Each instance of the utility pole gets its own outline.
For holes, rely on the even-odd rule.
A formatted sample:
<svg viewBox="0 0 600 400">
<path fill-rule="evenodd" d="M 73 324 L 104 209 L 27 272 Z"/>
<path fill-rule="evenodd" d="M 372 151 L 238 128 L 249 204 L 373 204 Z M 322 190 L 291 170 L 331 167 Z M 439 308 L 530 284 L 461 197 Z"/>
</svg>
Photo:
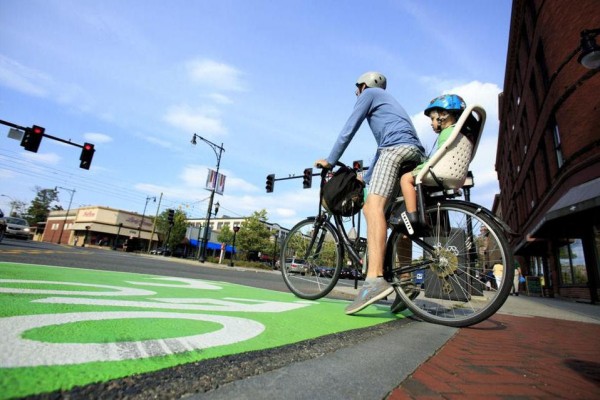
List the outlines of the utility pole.
<svg viewBox="0 0 600 400">
<path fill-rule="evenodd" d="M 156 220 L 157 220 L 161 202 L 162 201 L 163 193 L 161 192 L 159 199 L 158 205 L 156 211 L 151 234 L 148 247 L 148 252 L 147 250 L 148 254 L 151 250 L 152 243 L 156 227 Z"/>
<path fill-rule="evenodd" d="M 58 189 L 69 191 L 71 195 L 67 211 L 62 225 L 57 244 L 61 244 L 62 237 L 63 233 L 65 227 L 72 202 L 74 194 L 76 190 L 74 189 L 70 189 L 62 187 L 55 187 L 55 191 L 58 191 Z"/>
</svg>

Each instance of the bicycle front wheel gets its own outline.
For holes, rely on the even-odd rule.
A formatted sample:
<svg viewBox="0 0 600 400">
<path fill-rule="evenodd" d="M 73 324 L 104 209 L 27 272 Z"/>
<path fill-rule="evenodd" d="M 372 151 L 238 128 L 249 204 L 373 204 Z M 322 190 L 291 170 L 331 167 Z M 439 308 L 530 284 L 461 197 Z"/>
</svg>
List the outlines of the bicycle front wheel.
<svg viewBox="0 0 600 400">
<path fill-rule="evenodd" d="M 426 219 L 431 227 L 431 232 L 424 237 L 418 238 L 406 236 L 399 227 L 395 229 L 388 242 L 388 256 L 386 266 L 390 266 L 397 293 L 408 308 L 417 316 L 426 321 L 448 326 L 463 327 L 478 323 L 490 317 L 502 306 L 509 294 L 513 281 L 514 271 L 512 257 L 504 232 L 494 219 L 479 207 L 471 203 L 452 201 L 444 201 L 426 208 Z"/>
<path fill-rule="evenodd" d="M 343 256 L 342 250 L 336 229 L 329 221 L 323 220 L 319 221 L 315 218 L 309 218 L 300 222 L 291 229 L 283 244 L 281 251 L 281 269 L 284 281 L 292 293 L 301 298 L 311 300 L 315 300 L 325 296 L 333 289 L 339 278 Z"/>
</svg>

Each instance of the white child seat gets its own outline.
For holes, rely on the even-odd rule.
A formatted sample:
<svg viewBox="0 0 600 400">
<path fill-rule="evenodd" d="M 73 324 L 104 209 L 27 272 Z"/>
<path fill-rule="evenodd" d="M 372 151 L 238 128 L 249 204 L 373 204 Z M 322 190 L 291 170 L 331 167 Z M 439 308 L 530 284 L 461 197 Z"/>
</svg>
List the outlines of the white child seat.
<svg viewBox="0 0 600 400">
<path fill-rule="evenodd" d="M 486 114 L 485 110 L 480 105 L 472 105 L 467 107 L 460 117 L 448 139 L 433 155 L 425 164 L 415 179 L 415 185 L 423 184 L 425 186 L 443 187 L 445 189 L 458 189 L 462 187 L 467 177 L 470 163 L 475 156 L 480 137 L 485 124 Z"/>
</svg>

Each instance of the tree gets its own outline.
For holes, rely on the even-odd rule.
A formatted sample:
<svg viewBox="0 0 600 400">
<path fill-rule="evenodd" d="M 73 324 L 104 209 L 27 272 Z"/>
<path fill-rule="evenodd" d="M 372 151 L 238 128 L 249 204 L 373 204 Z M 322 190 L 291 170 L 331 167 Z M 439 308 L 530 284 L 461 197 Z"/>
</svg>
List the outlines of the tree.
<svg viewBox="0 0 600 400">
<path fill-rule="evenodd" d="M 164 210 L 158 217 L 156 223 L 156 229 L 164 245 L 173 250 L 182 242 L 185 237 L 187 226 L 188 226 L 186 213 L 181 210 L 175 210 L 174 217 L 174 222 L 167 243 L 163 242 L 167 239 L 167 235 L 169 231 L 170 225 L 168 221 L 168 210 Z"/>
<path fill-rule="evenodd" d="M 236 237 L 236 246 L 242 251 L 258 251 L 269 254 L 273 250 L 269 250 L 272 246 L 270 240 L 271 234 L 265 223 L 267 219 L 267 213 L 265 209 L 260 211 L 256 211 L 249 217 L 241 223 L 240 229 Z"/>
<path fill-rule="evenodd" d="M 50 203 L 58 201 L 58 192 L 54 189 L 44 189 L 35 186 L 36 196 L 28 209 L 26 218 L 30 225 L 35 225 L 40 222 L 45 222 L 47 219 L 51 208 Z M 56 210 L 62 210 L 62 207 L 56 205 L 51 209 Z"/>
<path fill-rule="evenodd" d="M 219 234 L 217 238 L 217 240 L 221 243 L 232 244 L 233 240 L 233 232 L 229 227 L 228 225 L 224 225 Z"/>
</svg>

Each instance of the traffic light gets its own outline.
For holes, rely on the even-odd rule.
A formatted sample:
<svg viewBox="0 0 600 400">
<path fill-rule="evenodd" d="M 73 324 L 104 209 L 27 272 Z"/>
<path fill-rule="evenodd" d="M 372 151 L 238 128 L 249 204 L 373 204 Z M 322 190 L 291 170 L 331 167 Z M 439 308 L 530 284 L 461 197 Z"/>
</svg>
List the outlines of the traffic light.
<svg viewBox="0 0 600 400">
<path fill-rule="evenodd" d="M 84 169 L 89 170 L 95 150 L 93 144 L 88 143 L 84 143 L 80 157 L 80 168 Z"/>
<path fill-rule="evenodd" d="M 275 175 L 273 174 L 269 174 L 266 179 L 266 192 L 269 193 L 273 192 L 274 186 Z"/>
<path fill-rule="evenodd" d="M 174 215 L 175 211 L 172 209 L 168 209 L 168 215 L 167 217 L 169 224 L 173 225 L 174 223 Z"/>
<path fill-rule="evenodd" d="M 353 162 L 353 169 L 356 171 L 362 171 L 363 165 L 363 160 L 358 160 Z"/>
<path fill-rule="evenodd" d="M 312 168 L 306 168 L 303 173 L 303 188 L 306 189 L 311 188 L 312 184 L 312 180 L 313 170 Z"/>
<path fill-rule="evenodd" d="M 25 150 L 33 152 L 37 152 L 44 134 L 45 128 L 34 125 L 30 128 L 26 128 L 25 133 L 21 141 L 21 146 L 25 148 Z"/>
</svg>

